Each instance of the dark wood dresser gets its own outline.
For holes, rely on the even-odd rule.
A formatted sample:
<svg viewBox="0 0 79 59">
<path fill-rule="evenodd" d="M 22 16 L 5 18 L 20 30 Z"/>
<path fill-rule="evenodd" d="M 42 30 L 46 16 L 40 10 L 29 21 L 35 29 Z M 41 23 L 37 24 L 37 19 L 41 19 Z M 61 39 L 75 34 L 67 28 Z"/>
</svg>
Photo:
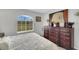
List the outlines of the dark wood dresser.
<svg viewBox="0 0 79 59">
<path fill-rule="evenodd" d="M 47 26 L 46 28 L 45 26 L 44 33 L 44 37 L 48 39 L 58 45 L 64 48 L 68 49 L 72 49 L 74 46 L 74 28 L 69 28 L 59 27 L 55 27 Z"/>
<path fill-rule="evenodd" d="M 47 26 L 45 27 L 44 28 L 44 37 L 48 39 L 49 39 L 49 27 Z"/>
<path fill-rule="evenodd" d="M 49 40 L 59 45 L 59 28 L 57 27 L 52 28 L 54 27 L 50 27 L 49 30 Z"/>
</svg>

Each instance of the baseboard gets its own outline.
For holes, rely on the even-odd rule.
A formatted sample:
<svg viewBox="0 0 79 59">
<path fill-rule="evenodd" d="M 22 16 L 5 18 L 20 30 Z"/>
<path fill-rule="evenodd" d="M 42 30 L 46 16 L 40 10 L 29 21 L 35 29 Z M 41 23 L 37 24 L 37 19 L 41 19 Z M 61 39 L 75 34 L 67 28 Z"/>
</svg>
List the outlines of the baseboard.
<svg viewBox="0 0 79 59">
<path fill-rule="evenodd" d="M 77 50 L 79 49 L 72 48 L 72 50 Z"/>
</svg>

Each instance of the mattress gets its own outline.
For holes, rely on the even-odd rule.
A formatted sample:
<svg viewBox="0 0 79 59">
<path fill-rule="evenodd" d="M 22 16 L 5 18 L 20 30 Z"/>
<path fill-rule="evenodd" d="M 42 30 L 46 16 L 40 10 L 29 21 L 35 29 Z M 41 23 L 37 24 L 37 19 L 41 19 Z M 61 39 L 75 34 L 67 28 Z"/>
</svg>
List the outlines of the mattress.
<svg viewBox="0 0 79 59">
<path fill-rule="evenodd" d="M 26 34 L 22 34 L 14 36 L 9 36 L 8 39 L 9 50 L 65 50 L 65 49 L 58 46 L 54 43 L 43 37 L 35 33 L 30 33 Z"/>
</svg>

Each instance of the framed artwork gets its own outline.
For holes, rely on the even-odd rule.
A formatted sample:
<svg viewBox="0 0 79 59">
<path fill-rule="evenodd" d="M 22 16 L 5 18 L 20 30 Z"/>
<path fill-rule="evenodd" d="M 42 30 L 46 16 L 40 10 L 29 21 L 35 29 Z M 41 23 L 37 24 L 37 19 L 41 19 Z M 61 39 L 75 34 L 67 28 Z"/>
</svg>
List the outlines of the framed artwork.
<svg viewBox="0 0 79 59">
<path fill-rule="evenodd" d="M 68 22 L 68 9 L 67 9 L 53 13 L 49 14 L 49 20 L 52 22 L 56 22 L 54 23 L 60 22 L 58 23 Z"/>
<path fill-rule="evenodd" d="M 63 22 L 64 24 L 64 21 L 63 12 L 60 12 L 52 14 L 51 21 L 51 22 L 58 23 L 58 22 L 61 23 Z"/>
<path fill-rule="evenodd" d="M 41 22 L 41 16 L 36 16 L 36 22 Z"/>
</svg>

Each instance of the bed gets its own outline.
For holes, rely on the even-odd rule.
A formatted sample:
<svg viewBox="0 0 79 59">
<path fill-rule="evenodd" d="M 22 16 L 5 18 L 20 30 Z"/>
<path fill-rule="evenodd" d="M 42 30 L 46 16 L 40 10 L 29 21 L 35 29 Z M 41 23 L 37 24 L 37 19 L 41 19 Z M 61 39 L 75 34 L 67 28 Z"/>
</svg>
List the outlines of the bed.
<svg viewBox="0 0 79 59">
<path fill-rule="evenodd" d="M 52 42 L 45 38 L 35 33 L 30 33 L 26 34 L 22 34 L 14 36 L 9 36 L 4 39 L 4 42 L 5 40 L 8 44 L 8 49 L 11 50 L 65 50 L 65 49 L 58 46 Z"/>
</svg>

